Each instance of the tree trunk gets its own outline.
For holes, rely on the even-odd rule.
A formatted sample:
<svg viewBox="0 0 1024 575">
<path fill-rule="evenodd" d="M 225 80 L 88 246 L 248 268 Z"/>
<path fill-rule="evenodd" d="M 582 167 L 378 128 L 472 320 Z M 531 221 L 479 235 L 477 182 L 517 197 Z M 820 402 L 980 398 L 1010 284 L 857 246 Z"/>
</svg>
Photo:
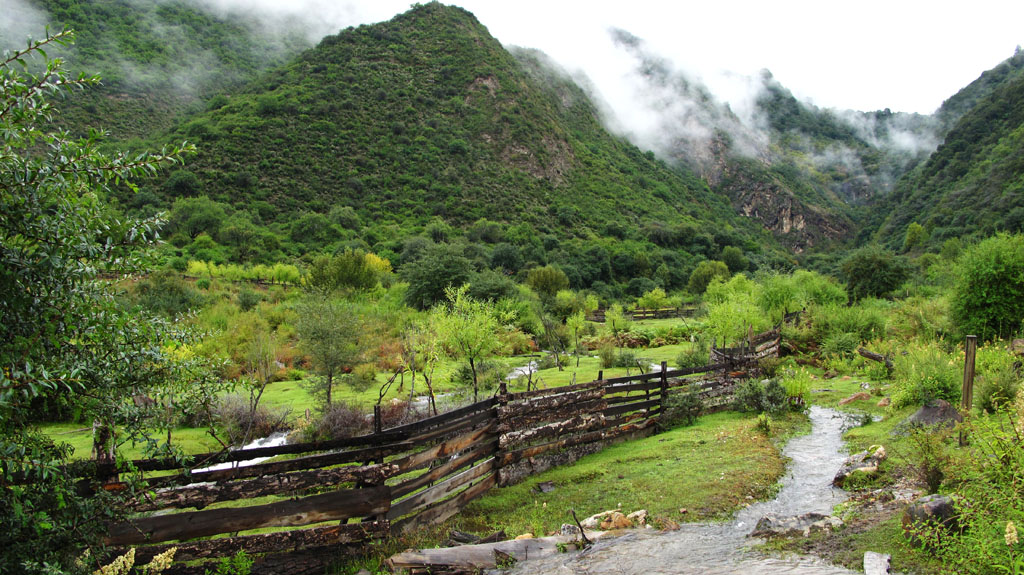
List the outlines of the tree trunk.
<svg viewBox="0 0 1024 575">
<path fill-rule="evenodd" d="M 474 402 L 478 402 L 478 385 L 477 372 L 475 367 L 475 363 L 473 357 L 469 357 L 469 361 L 471 368 L 473 380 Z"/>
</svg>

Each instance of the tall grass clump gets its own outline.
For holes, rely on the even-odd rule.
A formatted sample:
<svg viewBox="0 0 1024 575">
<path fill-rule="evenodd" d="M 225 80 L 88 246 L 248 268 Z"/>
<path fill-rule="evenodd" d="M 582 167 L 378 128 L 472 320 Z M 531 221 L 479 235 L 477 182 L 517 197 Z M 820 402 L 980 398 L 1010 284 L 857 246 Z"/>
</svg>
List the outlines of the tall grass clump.
<svg viewBox="0 0 1024 575">
<path fill-rule="evenodd" d="M 866 300 L 855 306 L 831 305 L 818 306 L 814 308 L 812 320 L 814 328 L 815 336 L 819 342 L 824 342 L 830 337 L 840 334 L 855 334 L 860 342 L 867 341 L 885 336 L 886 330 L 886 313 L 882 303 L 875 300 Z"/>
<path fill-rule="evenodd" d="M 942 399 L 954 404 L 959 403 L 962 374 L 962 364 L 941 349 L 938 344 L 933 342 L 909 347 L 905 355 L 897 356 L 894 363 L 892 401 L 893 409 L 914 405 L 920 405 L 936 399 Z"/>
</svg>

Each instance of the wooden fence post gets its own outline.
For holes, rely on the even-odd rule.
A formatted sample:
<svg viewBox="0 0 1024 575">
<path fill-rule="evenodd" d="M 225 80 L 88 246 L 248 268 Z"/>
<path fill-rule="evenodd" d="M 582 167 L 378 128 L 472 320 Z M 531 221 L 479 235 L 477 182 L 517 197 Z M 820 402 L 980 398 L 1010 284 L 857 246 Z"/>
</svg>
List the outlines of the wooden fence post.
<svg viewBox="0 0 1024 575">
<path fill-rule="evenodd" d="M 379 404 L 374 405 L 374 423 L 373 421 L 374 428 L 374 433 L 378 434 L 382 433 L 382 425 L 381 408 Z"/>
<path fill-rule="evenodd" d="M 973 401 L 973 388 L 975 372 L 975 364 L 977 341 L 977 336 L 973 335 L 967 335 L 965 345 L 965 362 L 962 388 L 961 409 L 962 414 L 966 417 L 972 407 Z M 959 442 L 961 446 L 966 445 L 967 439 L 964 431 L 962 429 L 959 436 Z"/>
<path fill-rule="evenodd" d="M 599 370 L 598 377 L 597 375 L 597 380 L 600 381 L 604 379 L 603 376 L 603 370 Z"/>
<path fill-rule="evenodd" d="M 663 417 L 666 406 L 666 402 L 668 394 L 667 365 L 667 361 L 661 361 L 661 376 L 660 381 L 661 393 L 659 409 L 659 418 Z"/>
</svg>

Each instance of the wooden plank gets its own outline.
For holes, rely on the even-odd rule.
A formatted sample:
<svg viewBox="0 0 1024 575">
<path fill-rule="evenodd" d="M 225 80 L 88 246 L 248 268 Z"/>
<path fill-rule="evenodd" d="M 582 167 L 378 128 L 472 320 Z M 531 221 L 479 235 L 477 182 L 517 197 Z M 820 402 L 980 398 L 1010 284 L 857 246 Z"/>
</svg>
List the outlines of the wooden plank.
<svg viewBox="0 0 1024 575">
<path fill-rule="evenodd" d="M 179 485 L 200 482 L 216 482 L 255 477 L 286 472 L 367 461 L 407 451 L 416 446 L 411 442 L 406 441 L 386 445 L 381 447 L 307 456 L 279 461 L 226 469 L 194 472 L 186 474 L 152 478 L 145 480 L 150 487 L 161 487 L 171 485 Z"/>
<path fill-rule="evenodd" d="M 393 464 L 339 467 L 270 475 L 247 480 L 219 483 L 196 484 L 144 493 L 128 506 L 135 512 L 144 512 L 164 508 L 183 508 L 192 507 L 200 509 L 217 502 L 275 494 L 296 492 L 313 488 L 334 487 L 344 483 L 383 484 L 386 478 L 398 473 L 399 467 Z"/>
<path fill-rule="evenodd" d="M 506 405 L 498 407 L 498 416 L 499 420 L 514 418 L 564 406 L 568 404 L 579 404 L 601 398 L 605 393 L 604 388 L 594 388 L 574 392 L 564 393 L 529 399 L 523 401 L 510 403 Z"/>
<path fill-rule="evenodd" d="M 478 429 L 475 429 L 456 437 L 449 439 L 430 448 L 392 461 L 391 463 L 399 467 L 399 474 L 403 474 L 419 468 L 438 458 L 448 457 L 466 449 L 475 444 L 493 439 L 491 436 L 497 425 L 493 423 Z"/>
<path fill-rule="evenodd" d="M 497 438 L 492 436 L 487 441 L 476 446 L 472 449 L 428 472 L 392 487 L 392 499 L 396 499 L 418 490 L 429 484 L 437 481 L 461 468 L 474 463 L 482 459 L 493 456 L 497 450 Z"/>
<path fill-rule="evenodd" d="M 518 431 L 511 431 L 502 435 L 499 440 L 499 448 L 505 450 L 534 441 L 570 434 L 584 432 L 606 427 L 606 421 L 604 415 L 600 413 L 594 414 L 577 414 L 566 420 L 555 422 L 535 428 Z"/>
<path fill-rule="evenodd" d="M 643 421 L 639 423 L 628 424 L 561 439 L 553 442 L 512 451 L 501 454 L 499 464 L 503 467 L 555 450 L 601 441 L 605 441 L 636 430 L 646 428 L 654 423 L 653 419 Z"/>
<path fill-rule="evenodd" d="M 391 490 L 386 485 L 368 488 L 340 490 L 302 498 L 243 508 L 224 508 L 148 517 L 111 525 L 104 543 L 108 545 L 124 545 L 151 542 L 155 543 L 175 539 L 185 540 L 224 533 L 267 527 L 301 526 L 324 521 L 344 520 L 349 518 L 383 514 L 390 508 Z"/>
<path fill-rule="evenodd" d="M 451 422 L 443 426 L 436 427 L 422 432 L 415 436 L 410 438 L 409 441 L 419 445 L 456 433 L 463 430 L 470 429 L 495 419 L 495 415 L 493 409 L 487 411 L 471 415 Z"/>
<path fill-rule="evenodd" d="M 547 389 L 534 390 L 526 392 L 519 392 L 507 394 L 506 398 L 508 402 L 518 401 L 529 398 L 557 394 L 561 394 L 573 391 L 602 387 L 604 384 L 602 380 L 593 381 L 555 388 Z"/>
<path fill-rule="evenodd" d="M 599 413 L 607 407 L 607 402 L 602 399 L 575 404 L 569 404 L 553 409 L 524 416 L 503 420 L 498 428 L 498 433 L 507 433 L 511 431 L 533 427 L 542 423 L 564 420 L 578 413 Z"/>
<path fill-rule="evenodd" d="M 415 422 L 392 428 L 385 431 L 385 433 L 408 433 L 410 437 L 414 434 L 435 427 L 447 424 L 453 421 L 482 412 L 489 411 L 497 402 L 495 398 L 491 397 L 470 405 Z"/>
<path fill-rule="evenodd" d="M 614 405 L 618 405 L 630 403 L 635 403 L 648 401 L 651 398 L 660 398 L 660 389 L 656 392 L 643 395 L 623 396 L 609 398 L 605 400 L 609 406 Z"/>
<path fill-rule="evenodd" d="M 644 401 L 622 405 L 615 406 L 604 409 L 603 413 L 606 417 L 639 410 L 645 409 L 659 405 L 659 400 L 650 400 L 648 401 Z"/>
<path fill-rule="evenodd" d="M 494 458 L 490 458 L 482 463 L 466 470 L 425 490 L 393 503 L 387 514 L 387 519 L 393 520 L 416 511 L 421 508 L 434 503 L 448 496 L 467 484 L 485 475 L 494 471 L 496 467 Z"/>
<path fill-rule="evenodd" d="M 175 561 L 184 561 L 229 556 L 243 550 L 250 555 L 275 552 L 289 552 L 309 548 L 359 543 L 372 539 L 385 537 L 389 534 L 390 523 L 384 520 L 371 522 L 344 524 L 271 533 L 202 540 L 193 542 L 136 546 L 135 550 L 136 564 L 147 564 L 154 556 L 176 547 Z M 122 555 L 128 551 L 128 547 L 116 547 L 109 549 L 113 557 Z"/>
<path fill-rule="evenodd" d="M 458 495 L 444 502 L 415 515 L 402 520 L 394 525 L 392 532 L 407 533 L 421 527 L 442 522 L 455 515 L 471 501 L 484 493 L 496 484 L 497 480 L 495 474 L 491 474 L 476 484 L 463 491 Z"/>
<path fill-rule="evenodd" d="M 480 402 L 426 419 L 383 431 L 382 433 L 326 441 L 301 443 L 270 447 L 213 452 L 190 456 L 183 461 L 173 458 L 147 459 L 136 460 L 117 467 L 118 472 L 131 469 L 142 471 L 154 471 L 176 469 L 184 467 L 203 467 L 219 463 L 250 460 L 256 458 L 334 450 L 353 447 L 376 447 L 406 440 L 414 433 L 449 422 L 469 414 L 490 409 L 497 402 L 493 397 Z M 75 476 L 96 475 L 96 466 L 85 463 L 77 464 L 68 467 Z M 110 474 L 111 469 L 105 469 L 98 472 Z"/>
<path fill-rule="evenodd" d="M 658 372 L 659 378 L 652 378 L 640 383 L 635 383 L 611 385 L 605 387 L 605 391 L 606 395 L 621 393 L 625 392 L 626 393 L 637 391 L 645 391 L 649 390 L 660 389 L 660 372 Z"/>
<path fill-rule="evenodd" d="M 625 383 L 649 381 L 653 379 L 660 379 L 660 372 L 649 372 L 649 373 L 630 376 L 625 376 L 613 378 L 608 378 L 602 381 L 605 385 L 605 386 Z"/>
</svg>

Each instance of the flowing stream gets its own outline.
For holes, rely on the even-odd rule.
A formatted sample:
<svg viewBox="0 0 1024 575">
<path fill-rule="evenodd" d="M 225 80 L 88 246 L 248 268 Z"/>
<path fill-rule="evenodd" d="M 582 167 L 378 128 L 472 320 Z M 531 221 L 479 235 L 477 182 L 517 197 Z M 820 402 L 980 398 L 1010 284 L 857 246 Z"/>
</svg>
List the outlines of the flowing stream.
<svg viewBox="0 0 1024 575">
<path fill-rule="evenodd" d="M 769 574 L 829 575 L 857 573 L 839 567 L 835 567 L 813 557 L 769 557 L 748 548 L 760 540 L 747 537 L 761 517 L 770 514 L 792 516 L 810 512 L 829 514 L 833 506 L 847 498 L 845 492 L 832 487 L 831 482 L 844 459 L 841 436 L 849 423 L 839 412 L 815 406 L 810 409 L 812 433 L 789 440 L 783 452 L 791 461 L 776 499 L 754 504 L 738 512 L 731 522 L 685 524 L 676 532 L 632 531 L 622 536 L 600 541 L 584 551 L 573 555 L 562 554 L 534 561 L 521 561 L 511 573 L 549 575 L 582 574 L 590 575 Z"/>
</svg>

